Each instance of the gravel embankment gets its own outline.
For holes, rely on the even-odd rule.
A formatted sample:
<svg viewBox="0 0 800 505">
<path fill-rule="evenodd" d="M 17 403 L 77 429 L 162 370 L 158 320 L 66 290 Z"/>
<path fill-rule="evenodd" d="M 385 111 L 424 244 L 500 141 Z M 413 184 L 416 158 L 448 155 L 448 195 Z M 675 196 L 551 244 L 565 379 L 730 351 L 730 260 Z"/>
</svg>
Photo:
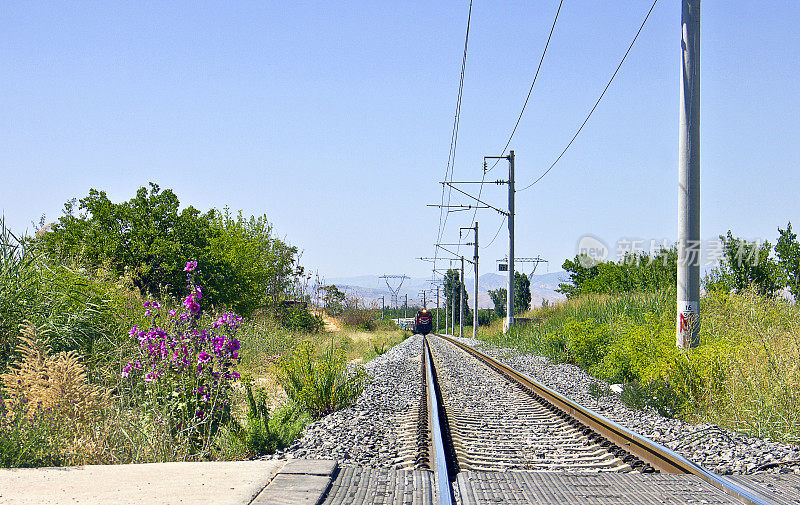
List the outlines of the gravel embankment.
<svg viewBox="0 0 800 505">
<path fill-rule="evenodd" d="M 725 475 L 760 471 L 800 473 L 800 447 L 749 437 L 708 424 L 693 424 L 674 419 L 664 418 L 652 410 L 646 411 L 632 410 L 625 406 L 616 394 L 596 398 L 588 393 L 591 382 L 598 382 L 602 387 L 608 384 L 590 376 L 577 366 L 565 364 L 554 364 L 541 356 L 523 355 L 514 350 L 497 348 L 479 340 L 465 338 L 460 340 L 500 360 L 586 407 L 593 410 L 625 427 L 669 448 L 714 472 Z M 794 462 L 790 464 L 775 465 L 779 462 Z"/>
<path fill-rule="evenodd" d="M 420 398 L 420 371 L 421 337 L 416 335 L 399 344 L 385 354 L 363 365 L 372 379 L 355 404 L 307 426 L 302 436 L 288 448 L 267 458 L 303 458 L 336 459 L 345 464 L 397 467 L 403 465 L 405 456 L 414 450 L 414 440 L 408 430 Z M 494 348 L 484 342 L 464 338 L 464 342 L 479 348 L 581 404 L 634 431 L 672 449 L 693 461 L 723 475 L 764 471 L 800 473 L 800 447 L 745 436 L 707 424 L 693 424 L 662 417 L 653 411 L 641 411 L 628 409 L 615 394 L 596 398 L 588 393 L 591 382 L 606 384 L 593 378 L 576 366 L 550 363 L 547 359 L 537 356 L 518 354 L 515 350 Z M 775 465 L 790 460 L 793 464 Z"/>
<path fill-rule="evenodd" d="M 349 407 L 325 417 L 307 426 L 302 436 L 285 450 L 274 454 L 271 458 L 335 459 L 344 464 L 398 467 L 403 465 L 405 455 L 414 453 L 416 446 L 413 429 L 421 394 L 421 370 L 422 336 L 415 335 L 397 345 L 382 355 L 364 364 L 364 368 L 371 378 L 358 400 Z"/>
</svg>

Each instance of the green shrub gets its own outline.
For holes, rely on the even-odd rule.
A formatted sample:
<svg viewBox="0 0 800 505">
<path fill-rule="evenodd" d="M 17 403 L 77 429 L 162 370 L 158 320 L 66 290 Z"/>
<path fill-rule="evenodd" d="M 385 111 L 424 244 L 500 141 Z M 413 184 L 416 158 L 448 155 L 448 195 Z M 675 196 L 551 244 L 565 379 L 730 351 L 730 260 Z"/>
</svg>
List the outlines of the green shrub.
<svg viewBox="0 0 800 505">
<path fill-rule="evenodd" d="M 282 325 L 286 328 L 296 331 L 311 333 L 317 333 L 323 330 L 325 326 L 325 321 L 319 316 L 311 313 L 308 309 L 301 306 L 294 306 L 278 311 L 278 319 Z"/>
<path fill-rule="evenodd" d="M 613 392 L 607 384 L 601 386 L 597 381 L 592 381 L 589 385 L 588 389 L 588 393 L 595 398 L 599 399 L 599 398 L 613 395 Z"/>
<path fill-rule="evenodd" d="M 319 418 L 347 406 L 359 396 L 368 378 L 362 367 L 358 367 L 352 372 L 348 371 L 344 353 L 332 345 L 320 356 L 316 357 L 313 345 L 306 344 L 301 346 L 291 355 L 279 362 L 278 373 L 279 382 L 291 400 L 297 403 L 313 418 Z"/>
<path fill-rule="evenodd" d="M 276 450 L 285 448 L 298 437 L 309 420 L 307 415 L 294 405 L 288 405 L 281 408 L 270 418 L 269 411 L 264 392 L 258 389 L 254 391 L 251 383 L 246 383 L 245 387 L 248 405 L 248 409 L 245 422 L 241 423 L 234 421 L 233 433 L 236 440 L 241 444 L 243 452 L 250 456 L 254 456 L 274 453 Z"/>
<path fill-rule="evenodd" d="M 19 413 L 4 413 L 0 407 L 0 468 L 15 468 L 24 467 L 28 468 L 52 466 L 61 466 L 65 462 L 61 449 L 63 445 L 63 441 L 58 429 L 47 414 L 29 419 Z"/>
<path fill-rule="evenodd" d="M 597 323 L 591 320 L 578 321 L 573 318 L 565 323 L 563 327 L 563 338 L 566 338 L 568 351 L 574 363 L 590 371 L 601 361 L 606 354 L 611 338 L 607 325 Z"/>
</svg>

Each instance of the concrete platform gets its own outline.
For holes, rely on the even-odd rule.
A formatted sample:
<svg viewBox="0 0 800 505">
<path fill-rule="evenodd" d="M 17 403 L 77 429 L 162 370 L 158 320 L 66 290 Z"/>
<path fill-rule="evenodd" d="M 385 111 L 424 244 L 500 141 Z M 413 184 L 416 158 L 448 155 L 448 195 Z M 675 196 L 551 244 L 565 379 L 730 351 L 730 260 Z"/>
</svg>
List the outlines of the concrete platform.
<svg viewBox="0 0 800 505">
<path fill-rule="evenodd" d="M 259 461 L 139 464 L 27 469 L 0 469 L 0 504 L 19 505 L 80 504 L 120 504 L 145 503 L 150 505 L 197 504 L 228 505 L 318 503 L 328 488 L 337 468 L 335 461 L 290 460 L 286 461 Z"/>
<path fill-rule="evenodd" d="M 741 505 L 741 502 L 692 475 L 593 473 L 568 473 L 516 471 L 501 472 L 461 472 L 457 479 L 456 486 L 463 505 L 503 504 L 524 504 L 645 505 L 680 505 L 685 504 L 724 505 Z M 800 494 L 794 494 L 794 486 L 800 486 L 800 476 L 762 475 L 755 477 L 760 483 L 754 481 L 754 477 L 741 476 L 735 480 L 755 487 L 767 497 L 778 503 L 789 505 L 800 504 Z"/>
</svg>

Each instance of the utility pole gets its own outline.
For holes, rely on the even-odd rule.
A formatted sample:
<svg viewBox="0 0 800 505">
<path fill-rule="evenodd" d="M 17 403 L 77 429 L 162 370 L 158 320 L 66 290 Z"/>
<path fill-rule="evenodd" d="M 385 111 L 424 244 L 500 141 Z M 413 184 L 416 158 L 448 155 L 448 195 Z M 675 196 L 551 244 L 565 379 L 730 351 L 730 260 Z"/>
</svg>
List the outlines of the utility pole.
<svg viewBox="0 0 800 505">
<path fill-rule="evenodd" d="M 514 216 L 515 212 L 514 207 L 515 188 L 514 183 L 514 164 L 515 158 L 514 151 L 511 150 L 508 157 L 509 163 L 508 198 L 508 219 L 509 241 L 509 250 L 507 301 L 507 318 L 503 330 L 508 331 L 514 322 L 514 226 Z"/>
<path fill-rule="evenodd" d="M 475 221 L 474 226 L 467 228 L 461 228 L 461 230 L 468 229 L 474 231 L 474 250 L 473 263 L 475 280 L 474 278 L 474 299 L 473 306 L 474 304 L 473 323 L 473 339 L 477 338 L 478 316 L 478 277 L 479 271 L 478 264 L 479 260 L 478 237 L 478 222 Z M 469 243 L 465 244 L 469 246 Z"/>
<path fill-rule="evenodd" d="M 436 289 L 436 309 L 437 307 L 436 314 L 436 331 L 438 332 L 440 327 L 439 324 L 440 324 L 439 319 L 439 310 L 440 312 L 439 305 L 440 305 L 439 300 L 439 287 L 437 284 Z"/>
<path fill-rule="evenodd" d="M 699 330 L 698 319 L 699 314 L 700 254 L 700 51 L 700 0 L 681 0 L 682 6 L 682 63 L 680 97 L 679 156 L 678 229 L 677 300 L 677 320 L 676 343 L 679 348 L 694 347 L 698 345 Z"/>
<path fill-rule="evenodd" d="M 450 335 L 455 335 L 455 286 L 452 286 L 451 289 L 451 331 Z"/>
<path fill-rule="evenodd" d="M 423 290 L 419 293 L 422 294 L 423 298 L 423 309 L 427 309 L 426 294 L 426 292 L 427 291 Z"/>
<path fill-rule="evenodd" d="M 406 293 L 405 297 L 404 308 L 404 318 L 407 318 L 408 299 L 408 296 Z"/>
<path fill-rule="evenodd" d="M 459 284 L 460 311 L 459 322 L 459 337 L 463 337 L 464 315 L 464 297 L 465 293 L 464 278 L 464 258 L 462 255 L 461 260 L 461 278 Z"/>
<path fill-rule="evenodd" d="M 381 312 L 382 310 L 382 319 L 385 319 L 385 296 L 382 295 L 381 297 L 382 307 Z"/>
</svg>

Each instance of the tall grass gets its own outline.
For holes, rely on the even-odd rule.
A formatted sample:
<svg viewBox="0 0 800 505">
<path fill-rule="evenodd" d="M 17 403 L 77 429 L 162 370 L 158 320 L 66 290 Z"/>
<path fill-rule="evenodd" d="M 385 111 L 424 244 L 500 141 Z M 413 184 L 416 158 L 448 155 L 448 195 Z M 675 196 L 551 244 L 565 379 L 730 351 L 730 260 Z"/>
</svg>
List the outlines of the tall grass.
<svg viewBox="0 0 800 505">
<path fill-rule="evenodd" d="M 563 335 L 565 326 L 574 321 L 592 321 L 598 324 L 610 326 L 624 320 L 643 324 L 648 314 L 659 314 L 675 309 L 675 296 L 668 292 L 656 292 L 654 293 L 626 293 L 619 295 L 591 294 L 544 307 L 537 308 L 522 315 L 530 319 L 530 323 L 513 327 L 507 334 L 502 334 L 502 320 L 495 321 L 486 329 L 481 328 L 482 338 L 498 346 L 516 348 L 523 352 L 543 355 L 558 361 L 570 361 L 565 353 L 568 344 Z"/>
<path fill-rule="evenodd" d="M 701 331 L 702 345 L 695 353 L 704 366 L 704 378 L 707 384 L 706 415 L 709 420 L 742 432 L 788 442 L 800 443 L 800 344 L 800 308 L 786 300 L 762 297 L 753 288 L 739 295 L 713 293 L 705 298 Z"/>
</svg>

